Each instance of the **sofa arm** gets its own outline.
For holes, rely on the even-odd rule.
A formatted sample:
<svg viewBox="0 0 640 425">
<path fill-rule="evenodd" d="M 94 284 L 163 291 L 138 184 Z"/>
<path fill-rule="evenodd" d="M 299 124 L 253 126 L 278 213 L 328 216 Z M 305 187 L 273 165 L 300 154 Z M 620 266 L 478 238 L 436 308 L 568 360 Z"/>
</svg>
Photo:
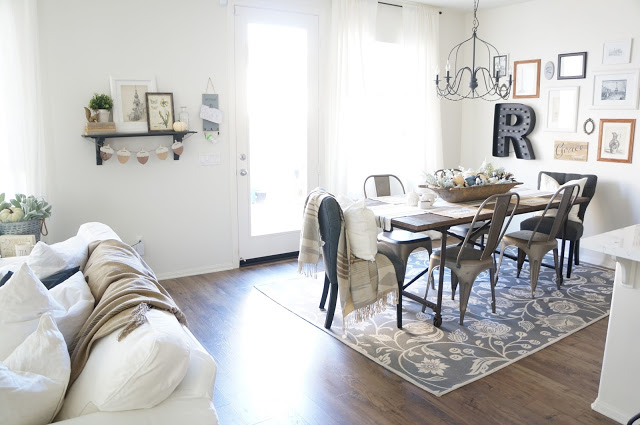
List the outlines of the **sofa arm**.
<svg viewBox="0 0 640 425">
<path fill-rule="evenodd" d="M 100 240 L 106 240 L 113 239 L 121 241 L 120 237 L 107 225 L 102 223 L 96 222 L 89 222 L 81 225 L 79 228 L 77 235 L 80 236 L 89 243 Z"/>
<path fill-rule="evenodd" d="M 201 397 L 212 401 L 214 392 L 214 385 L 217 369 L 217 364 L 213 358 L 200 343 L 186 326 L 182 327 L 189 337 L 190 353 L 190 363 L 185 376 L 181 382 L 171 395 L 170 398 L 194 398 Z"/>
</svg>

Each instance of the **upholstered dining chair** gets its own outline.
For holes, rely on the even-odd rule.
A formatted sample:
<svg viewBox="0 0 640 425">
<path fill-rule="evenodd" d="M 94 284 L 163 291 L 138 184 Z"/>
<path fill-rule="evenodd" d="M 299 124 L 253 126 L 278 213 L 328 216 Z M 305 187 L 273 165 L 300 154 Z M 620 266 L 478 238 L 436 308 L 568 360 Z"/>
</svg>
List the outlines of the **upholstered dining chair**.
<svg viewBox="0 0 640 425">
<path fill-rule="evenodd" d="M 501 264 L 505 250 L 509 246 L 518 247 L 517 273 L 516 277 L 519 277 L 525 257 L 529 257 L 530 282 L 532 299 L 534 295 L 543 258 L 549 251 L 553 251 L 556 274 L 556 284 L 558 291 L 562 283 L 562 276 L 556 239 L 562 231 L 569 211 L 573 205 L 581 188 L 577 184 L 564 186 L 557 190 L 548 203 L 543 212 L 542 218 L 533 230 L 522 230 L 504 235 L 500 245 L 500 256 L 498 270 Z M 539 232 L 538 229 L 549 211 L 551 205 L 559 198 L 560 202 L 548 232 Z"/>
<path fill-rule="evenodd" d="M 432 250 L 432 241 L 430 237 L 421 233 L 416 233 L 398 229 L 381 232 L 378 236 L 378 241 L 389 246 L 396 254 L 400 259 L 406 268 L 410 254 L 417 249 L 424 248 L 431 254 Z M 405 194 L 405 188 L 401 181 L 397 176 L 390 174 L 381 174 L 379 175 L 371 175 L 366 178 L 363 187 L 364 194 L 365 198 L 370 198 L 378 196 L 390 196 L 393 194 Z"/>
<path fill-rule="evenodd" d="M 343 216 L 340 206 L 334 197 L 327 197 L 321 202 L 318 212 L 319 228 L 321 240 L 325 243 L 322 247 L 325 275 L 323 291 L 319 307 L 323 311 L 329 294 L 329 303 L 325 323 L 325 328 L 330 329 L 332 324 L 338 297 L 338 287 L 337 268 L 338 246 Z M 378 252 L 388 257 L 395 269 L 399 287 L 404 283 L 405 266 L 393 251 L 386 245 L 378 243 Z"/>
<path fill-rule="evenodd" d="M 472 229 L 478 221 L 478 217 L 484 208 L 493 208 L 493 213 L 483 249 L 475 249 L 474 245 L 469 243 L 472 232 L 467 233 L 463 242 L 457 246 L 447 248 L 444 260 L 439 249 L 431 254 L 428 274 L 429 280 L 433 281 L 433 271 L 436 267 L 440 267 L 440 273 L 444 272 L 442 264 L 451 270 L 451 285 L 452 299 L 454 299 L 457 287 L 460 286 L 460 325 L 462 325 L 473 283 L 481 272 L 489 270 L 491 284 L 492 304 L 492 310 L 495 314 L 495 288 L 497 272 L 496 262 L 493 254 L 508 227 L 519 204 L 520 196 L 514 192 L 508 192 L 504 194 L 492 195 L 481 204 L 470 226 Z M 429 291 L 429 284 L 427 286 L 424 298 L 426 299 Z M 508 209 L 514 198 L 513 207 L 510 213 Z M 425 306 L 421 311 L 425 312 Z"/>
<path fill-rule="evenodd" d="M 541 171 L 538 176 L 538 189 L 542 189 L 541 184 L 544 175 L 551 177 L 560 185 L 566 184 L 571 181 L 576 182 L 583 178 L 587 179 L 579 196 L 589 198 L 589 201 L 576 206 L 578 209 L 577 217 L 581 221 L 576 221 L 575 217 L 571 217 L 567 220 L 564 235 L 564 239 L 561 248 L 560 258 L 564 261 L 565 251 L 565 240 L 570 241 L 569 248 L 567 270 L 566 278 L 570 278 L 572 269 L 572 264 L 579 265 L 580 238 L 583 234 L 584 228 L 584 221 L 586 210 L 591 200 L 595 193 L 597 182 L 597 176 L 590 174 L 578 174 Z M 537 227 L 539 233 L 550 233 L 554 218 L 549 216 L 542 218 L 538 216 L 534 216 L 521 222 L 520 227 L 521 230 L 532 230 Z M 562 232 L 557 237 L 562 238 Z"/>
</svg>

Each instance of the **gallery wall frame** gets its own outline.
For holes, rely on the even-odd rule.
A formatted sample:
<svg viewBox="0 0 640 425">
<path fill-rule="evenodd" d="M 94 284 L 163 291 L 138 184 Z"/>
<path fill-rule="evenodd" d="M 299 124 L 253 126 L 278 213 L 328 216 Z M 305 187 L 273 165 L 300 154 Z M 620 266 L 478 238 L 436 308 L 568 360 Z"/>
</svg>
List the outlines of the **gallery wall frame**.
<svg viewBox="0 0 640 425">
<path fill-rule="evenodd" d="M 498 56 L 493 56 L 493 71 L 492 75 L 495 79 L 497 73 L 500 78 L 508 76 L 507 75 L 508 59 L 508 55 L 502 55 Z"/>
<path fill-rule="evenodd" d="M 577 123 L 579 92 L 579 86 L 573 87 L 564 87 L 552 88 L 548 90 L 547 105 L 547 110 L 546 131 L 576 132 Z"/>
<path fill-rule="evenodd" d="M 145 96 L 147 92 L 156 92 L 156 82 L 155 77 L 145 78 L 118 78 L 110 76 L 111 95 L 114 103 L 113 114 L 113 118 L 116 125 L 116 131 L 121 132 L 144 132 L 148 131 Z"/>
<path fill-rule="evenodd" d="M 600 126 L 597 161 L 623 163 L 631 163 L 633 150 L 635 127 L 636 119 L 600 119 Z"/>
<path fill-rule="evenodd" d="M 634 68 L 633 70 L 618 72 L 600 72 L 594 74 L 594 80 L 593 99 L 592 104 L 594 108 L 607 109 L 636 109 L 638 102 L 638 84 L 640 77 L 640 70 Z"/>
<path fill-rule="evenodd" d="M 603 44 L 603 49 L 602 64 L 626 64 L 630 63 L 631 50 L 632 44 L 632 39 L 625 39 L 627 40 L 608 41 Z"/>
<path fill-rule="evenodd" d="M 574 53 L 558 54 L 558 63 L 557 78 L 558 80 L 569 79 L 581 79 L 586 78 L 587 52 L 578 52 Z"/>
<path fill-rule="evenodd" d="M 514 71 L 513 98 L 539 98 L 541 59 L 533 59 L 535 60 L 514 61 Z"/>
<path fill-rule="evenodd" d="M 173 93 L 163 93 L 147 92 L 145 96 L 146 98 L 146 115 L 149 132 L 158 132 L 171 131 L 174 123 Z"/>
</svg>

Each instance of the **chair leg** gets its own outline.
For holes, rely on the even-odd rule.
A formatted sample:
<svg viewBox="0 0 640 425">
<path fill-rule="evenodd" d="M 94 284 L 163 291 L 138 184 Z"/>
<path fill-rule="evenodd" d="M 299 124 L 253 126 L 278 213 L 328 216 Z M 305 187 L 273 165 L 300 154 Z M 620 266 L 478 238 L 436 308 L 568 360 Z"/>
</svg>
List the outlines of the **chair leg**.
<svg viewBox="0 0 640 425">
<path fill-rule="evenodd" d="M 319 306 L 320 310 L 324 310 L 325 305 L 327 297 L 329 291 L 330 283 L 328 276 L 325 273 L 325 277 L 323 290 L 321 299 L 320 304 Z"/>
<path fill-rule="evenodd" d="M 574 255 L 575 261 L 574 265 L 579 265 L 579 261 L 580 243 L 580 239 L 577 239 L 575 242 L 575 250 Z"/>
<path fill-rule="evenodd" d="M 402 286 L 403 282 L 399 282 L 399 291 L 398 295 L 397 312 L 396 310 L 397 318 L 397 327 L 398 329 L 402 329 Z M 427 291 L 428 289 L 428 284 L 427 286 Z"/>
<path fill-rule="evenodd" d="M 559 266 L 558 250 L 559 249 L 555 248 L 553 249 L 554 263 L 556 274 L 556 286 L 559 291 L 563 281 L 562 273 Z"/>
<path fill-rule="evenodd" d="M 491 289 L 492 301 L 491 305 L 492 307 L 492 311 L 495 315 L 496 311 L 496 301 L 495 294 L 496 276 L 496 272 L 497 271 L 492 268 L 490 270 L 489 268 L 490 277 Z"/>
<path fill-rule="evenodd" d="M 459 281 L 457 276 L 453 273 L 451 273 L 451 299 L 454 300 L 455 300 L 455 296 L 456 290 L 458 286 Z"/>
<path fill-rule="evenodd" d="M 504 253 L 507 246 L 508 245 L 505 245 L 501 244 L 500 250 L 500 254 L 498 264 L 496 268 L 496 272 L 495 285 L 496 283 L 497 285 L 499 272 L 503 258 Z M 495 263 L 495 259 L 494 257 L 494 261 Z"/>
<path fill-rule="evenodd" d="M 567 265 L 567 278 L 570 278 L 572 267 L 573 261 L 574 247 L 574 243 L 575 242 L 571 241 L 569 247 L 569 251 L 568 256 L 569 254 Z"/>
<path fill-rule="evenodd" d="M 431 266 L 430 264 L 430 267 L 427 276 L 428 274 L 428 279 L 425 291 L 424 300 L 426 301 L 428 296 L 429 288 L 429 283 L 433 284 L 432 285 L 432 288 L 435 289 L 434 284 L 433 271 L 437 265 Z M 424 313 L 426 309 L 426 305 L 422 304 L 422 312 Z"/>
<path fill-rule="evenodd" d="M 473 281 L 471 282 L 460 281 L 460 318 L 459 323 L 462 327 L 463 323 L 464 315 L 465 315 L 469 298 L 473 283 Z M 452 274 L 453 277 L 453 271 Z"/>
<path fill-rule="evenodd" d="M 531 285 L 531 298 L 534 299 L 534 295 L 537 284 L 538 279 L 541 266 L 541 261 L 530 257 L 529 260 L 530 275 Z"/>
<path fill-rule="evenodd" d="M 330 329 L 331 327 L 335 311 L 337 301 L 338 289 L 338 285 L 332 283 L 330 286 L 331 292 L 330 290 L 329 306 L 327 312 L 325 323 L 325 328 Z"/>
<path fill-rule="evenodd" d="M 518 278 L 520 277 L 520 273 L 525 260 L 526 255 L 525 251 L 519 248 L 518 247 L 517 272 L 516 277 Z"/>
</svg>

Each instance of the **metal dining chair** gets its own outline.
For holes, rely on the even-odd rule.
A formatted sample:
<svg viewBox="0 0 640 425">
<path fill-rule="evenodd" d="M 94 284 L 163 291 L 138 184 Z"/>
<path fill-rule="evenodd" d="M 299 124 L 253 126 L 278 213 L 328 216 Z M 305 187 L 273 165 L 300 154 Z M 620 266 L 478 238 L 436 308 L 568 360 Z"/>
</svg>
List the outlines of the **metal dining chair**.
<svg viewBox="0 0 640 425">
<path fill-rule="evenodd" d="M 408 259 L 411 253 L 417 249 L 422 248 L 426 249 L 431 256 L 432 248 L 432 241 L 430 237 L 424 234 L 411 232 L 399 229 L 384 231 L 378 235 L 378 241 L 388 245 L 396 254 L 400 258 L 406 269 Z M 401 191 L 401 194 L 405 194 L 405 188 L 401 181 L 397 176 L 390 174 L 382 174 L 378 175 L 371 175 L 366 178 L 363 187 L 364 194 L 365 198 L 371 198 L 377 196 L 391 196 L 393 192 L 392 187 Z M 370 181 L 373 181 L 374 196 L 371 192 Z"/>
<path fill-rule="evenodd" d="M 478 218 L 484 208 L 489 208 L 493 205 L 493 212 L 483 248 L 478 250 L 469 242 L 472 232 L 467 233 L 463 242 L 457 246 L 447 248 L 443 265 L 451 270 L 451 285 L 452 299 L 454 299 L 457 287 L 460 286 L 460 325 L 462 325 L 473 283 L 481 272 L 489 270 L 491 284 L 492 310 L 495 314 L 496 303 L 495 298 L 495 287 L 498 268 L 493 254 L 504 235 L 519 205 L 520 195 L 514 192 L 509 193 L 492 195 L 481 204 L 476 213 L 470 226 L 472 228 L 477 224 Z M 442 268 L 443 259 L 440 250 L 436 250 L 431 254 L 428 274 L 429 280 L 433 282 L 433 271 L 436 267 L 440 267 L 440 273 L 445 272 Z M 508 212 L 509 206 L 515 197 L 512 212 Z M 424 297 L 426 300 L 429 290 L 428 284 Z M 426 311 L 424 305 L 422 311 Z"/>
<path fill-rule="evenodd" d="M 522 230 L 505 235 L 502 239 L 500 246 L 499 270 L 505 250 L 509 246 L 518 247 L 517 272 L 516 277 L 519 277 L 526 255 L 529 259 L 531 294 L 533 299 L 543 258 L 549 251 L 553 251 L 556 274 L 556 286 L 559 291 L 563 279 L 558 256 L 558 246 L 556 238 L 561 237 L 569 211 L 577 198 L 580 189 L 578 185 L 568 185 L 557 190 L 548 203 L 543 212 L 542 216 L 533 230 Z M 538 231 L 540 226 L 551 206 L 560 196 L 560 203 L 548 233 Z"/>
</svg>

